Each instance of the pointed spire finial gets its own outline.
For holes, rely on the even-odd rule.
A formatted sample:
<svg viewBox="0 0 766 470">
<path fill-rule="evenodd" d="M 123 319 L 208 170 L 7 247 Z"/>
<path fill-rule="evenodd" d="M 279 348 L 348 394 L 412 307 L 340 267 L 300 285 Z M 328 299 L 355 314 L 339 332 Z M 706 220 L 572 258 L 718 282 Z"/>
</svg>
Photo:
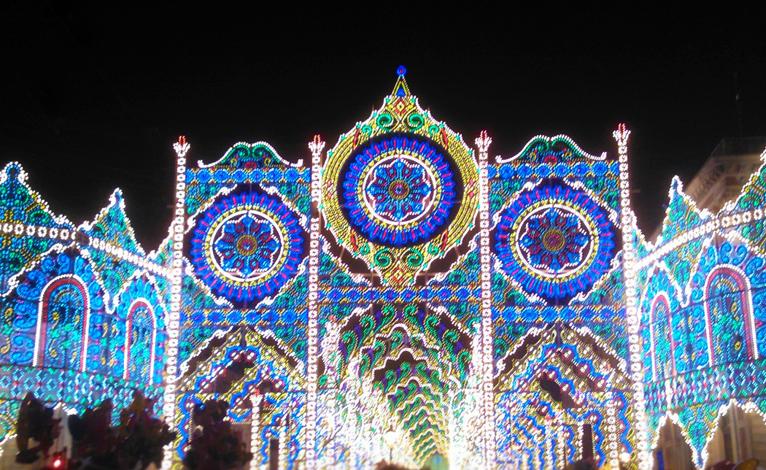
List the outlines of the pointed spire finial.
<svg viewBox="0 0 766 470">
<path fill-rule="evenodd" d="M 180 135 L 177 142 L 172 145 L 176 153 L 179 158 L 184 158 L 190 148 L 190 145 L 184 135 Z"/>
<path fill-rule="evenodd" d="M 625 123 L 619 123 L 617 129 L 613 132 L 613 136 L 617 142 L 618 146 L 626 146 L 631 132 L 627 127 Z"/>
<path fill-rule="evenodd" d="M 489 145 L 492 143 L 492 139 L 489 136 L 486 130 L 482 130 L 479 137 L 474 140 L 480 152 L 484 153 L 488 152 Z"/>
<path fill-rule="evenodd" d="M 405 77 L 407 72 L 407 68 L 403 65 L 399 65 L 396 70 L 397 76 L 397 80 L 392 93 L 393 96 L 401 97 L 405 97 L 411 94 L 410 93 Z"/>
<path fill-rule="evenodd" d="M 319 134 L 315 134 L 313 141 L 309 142 L 308 145 L 313 157 L 320 157 L 321 153 L 325 146 L 325 142 L 324 142 Z"/>
</svg>

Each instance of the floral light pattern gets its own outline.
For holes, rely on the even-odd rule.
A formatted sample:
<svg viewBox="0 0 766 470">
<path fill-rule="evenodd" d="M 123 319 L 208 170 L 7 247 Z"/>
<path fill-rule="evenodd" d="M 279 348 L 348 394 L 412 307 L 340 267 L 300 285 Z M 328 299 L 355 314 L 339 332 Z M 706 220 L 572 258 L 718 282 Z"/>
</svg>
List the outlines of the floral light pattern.
<svg viewBox="0 0 766 470">
<path fill-rule="evenodd" d="M 265 275 L 278 259 L 282 246 L 277 229 L 270 221 L 256 212 L 248 211 L 231 218 L 222 224 L 219 234 L 213 243 L 215 258 L 223 269 L 236 277 L 247 279 L 257 278 Z"/>
<path fill-rule="evenodd" d="M 565 275 L 574 270 L 582 263 L 586 255 L 586 250 L 590 245 L 590 238 L 587 233 L 587 228 L 577 215 L 567 210 L 553 206 L 548 206 L 527 218 L 525 226 L 522 230 L 520 241 L 520 248 L 527 262 L 537 269 L 557 277 Z"/>
<path fill-rule="evenodd" d="M 367 201 L 371 206 L 374 215 L 388 222 L 395 224 L 405 223 L 419 218 L 425 214 L 430 207 L 434 190 L 434 183 L 426 168 L 416 161 L 398 156 L 376 166 L 370 176 L 365 186 Z"/>
</svg>

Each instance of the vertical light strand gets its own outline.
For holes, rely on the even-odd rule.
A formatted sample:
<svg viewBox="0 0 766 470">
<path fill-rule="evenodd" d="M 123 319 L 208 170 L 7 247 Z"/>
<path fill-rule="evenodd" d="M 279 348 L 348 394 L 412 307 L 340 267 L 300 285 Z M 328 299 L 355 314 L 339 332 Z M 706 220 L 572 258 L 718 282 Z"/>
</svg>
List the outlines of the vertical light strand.
<svg viewBox="0 0 766 470">
<path fill-rule="evenodd" d="M 472 387 L 469 392 L 473 400 L 470 404 L 471 416 L 465 423 L 468 425 L 466 437 L 466 449 L 470 448 L 468 441 L 474 443 L 482 452 L 481 458 L 483 458 L 484 441 L 483 430 L 484 404 L 483 386 L 482 388 L 483 359 L 481 339 L 481 332 L 479 329 L 471 340 L 471 349 L 472 353 L 471 364 L 471 378 L 470 386 Z"/>
<path fill-rule="evenodd" d="M 319 343 L 324 365 L 325 375 L 327 379 L 325 383 L 325 393 L 330 397 L 323 402 L 322 412 L 324 420 L 326 424 L 326 435 L 331 436 L 337 436 L 337 428 L 341 422 L 337 419 L 337 389 L 336 374 L 334 363 L 338 348 L 340 331 L 340 325 L 332 320 L 335 318 L 331 318 L 325 322 L 324 336 Z M 334 438 L 324 446 L 325 450 L 324 457 L 329 463 L 330 466 L 337 465 L 338 453 L 338 440 Z"/>
<path fill-rule="evenodd" d="M 289 452 L 289 435 L 288 424 L 290 420 L 291 409 L 289 395 L 286 400 L 288 405 L 284 420 L 286 421 L 281 424 L 279 434 L 279 461 L 278 470 L 287 470 L 288 466 Z"/>
<path fill-rule="evenodd" d="M 489 227 L 488 150 L 492 140 L 483 130 L 475 142 L 479 150 L 479 183 L 480 187 L 479 204 L 480 249 L 481 271 L 481 327 L 482 371 L 481 376 L 483 428 L 483 450 L 484 468 L 494 468 L 496 460 L 495 419 L 493 383 L 493 339 L 491 297 L 491 273 Z"/>
<path fill-rule="evenodd" d="M 169 273 L 170 293 L 170 306 L 166 323 L 168 338 L 166 349 L 165 387 L 163 401 L 163 415 L 170 429 L 174 430 L 176 426 L 176 410 L 178 363 L 178 348 L 180 321 L 183 263 L 183 244 L 185 220 L 186 176 L 186 156 L 190 148 L 185 136 L 179 136 L 178 141 L 173 146 L 176 156 L 176 162 L 175 209 L 170 231 L 172 240 L 171 256 Z M 174 453 L 175 443 L 170 443 L 165 447 L 162 468 L 167 470 L 171 467 Z"/>
<path fill-rule="evenodd" d="M 628 140 L 631 132 L 622 122 L 612 134 L 617 144 L 620 179 L 621 224 L 622 232 L 623 254 L 623 273 L 625 285 L 624 294 L 629 345 L 629 368 L 632 387 L 631 399 L 633 410 L 633 423 L 636 438 L 635 442 L 638 468 L 642 470 L 649 470 L 652 466 L 652 462 L 648 447 L 646 423 L 646 407 L 644 395 L 643 373 L 640 338 L 639 334 L 640 322 L 636 273 L 637 254 L 635 244 L 635 216 L 631 208 L 628 159 Z"/>
<path fill-rule="evenodd" d="M 307 335 L 308 339 L 307 354 L 307 383 L 306 406 L 305 439 L 304 443 L 306 464 L 305 468 L 310 469 L 316 468 L 316 442 L 318 371 L 318 275 L 319 266 L 320 244 L 321 166 L 321 157 L 325 144 L 319 135 L 315 135 L 313 141 L 308 144 L 312 155 L 311 176 L 311 206 L 309 263 L 308 324 Z"/>
</svg>

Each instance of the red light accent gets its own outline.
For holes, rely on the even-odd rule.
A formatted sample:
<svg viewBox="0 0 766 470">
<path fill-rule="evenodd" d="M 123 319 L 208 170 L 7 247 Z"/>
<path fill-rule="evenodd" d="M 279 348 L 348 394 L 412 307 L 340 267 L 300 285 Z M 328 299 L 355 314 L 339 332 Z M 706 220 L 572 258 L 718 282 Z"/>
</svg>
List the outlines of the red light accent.
<svg viewBox="0 0 766 470">
<path fill-rule="evenodd" d="M 63 464 L 63 459 L 62 461 L 61 457 L 55 457 L 52 463 L 53 468 L 61 468 Z"/>
<path fill-rule="evenodd" d="M 178 143 L 181 145 L 185 145 L 186 143 L 186 137 L 184 135 L 180 135 L 178 139 Z"/>
</svg>

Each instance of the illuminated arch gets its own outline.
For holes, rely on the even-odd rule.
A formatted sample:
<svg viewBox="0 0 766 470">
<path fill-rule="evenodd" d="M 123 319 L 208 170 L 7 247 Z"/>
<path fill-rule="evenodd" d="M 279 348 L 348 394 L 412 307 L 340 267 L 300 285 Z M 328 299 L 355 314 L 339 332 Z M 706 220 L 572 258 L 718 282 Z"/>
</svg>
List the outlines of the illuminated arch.
<svg viewBox="0 0 766 470">
<path fill-rule="evenodd" d="M 711 365 L 716 363 L 716 342 L 720 348 L 719 360 L 723 358 L 725 362 L 743 359 L 738 356 L 742 353 L 738 350 L 733 353 L 725 349 L 727 334 L 743 333 L 747 358 L 753 360 L 758 358 L 758 352 L 756 346 L 755 327 L 749 281 L 746 275 L 738 268 L 732 265 L 722 265 L 714 268 L 706 278 L 703 292 L 706 326 L 706 335 L 709 361 Z M 722 336 L 713 331 L 714 325 L 722 323 L 729 327 L 729 331 L 724 331 Z M 735 341 L 732 346 L 738 347 Z"/>
<path fill-rule="evenodd" d="M 676 371 L 675 354 L 674 350 L 676 346 L 673 337 L 672 313 L 669 299 L 667 294 L 664 291 L 657 294 L 652 301 L 649 313 L 650 346 L 651 350 L 652 379 L 656 381 L 658 367 L 657 362 L 658 346 L 659 340 L 666 340 L 668 344 L 670 364 L 670 375 L 675 375 Z M 667 373 L 664 363 L 660 363 L 662 370 L 662 377 L 667 379 Z M 658 329 L 665 334 L 659 334 Z M 658 319 L 658 314 L 662 316 Z"/>
<path fill-rule="evenodd" d="M 87 348 L 89 336 L 90 310 L 90 300 L 86 286 L 79 276 L 69 274 L 55 277 L 47 283 L 43 289 L 40 297 L 35 339 L 33 366 L 38 367 L 45 365 L 45 359 L 48 354 L 50 347 L 56 345 L 57 338 L 58 334 L 50 335 L 51 329 L 58 333 L 64 324 L 71 322 L 76 324 L 72 332 L 80 331 L 79 338 L 78 370 L 85 371 L 87 360 Z M 78 314 L 75 303 L 71 311 L 51 310 L 51 306 L 65 308 L 67 304 L 56 305 L 63 295 L 75 293 L 81 302 L 81 310 Z M 51 315 L 55 324 L 51 325 Z M 66 318 L 58 319 L 62 315 L 66 315 Z M 52 353 L 58 354 L 54 347 Z"/>
<path fill-rule="evenodd" d="M 140 362 L 136 360 L 135 354 L 131 354 L 135 348 L 140 350 L 142 345 L 145 351 L 148 351 L 148 384 L 153 383 L 154 376 L 155 352 L 156 345 L 157 327 L 154 310 L 149 302 L 146 299 L 140 298 L 133 301 L 128 311 L 125 329 L 124 359 L 123 366 L 124 366 L 123 377 L 125 380 L 129 380 L 133 374 L 135 380 L 143 379 L 142 368 Z M 150 319 L 148 322 L 150 331 L 146 331 L 146 325 L 142 325 L 145 321 L 146 316 Z M 134 331 L 138 337 L 133 342 L 133 335 Z M 131 371 L 133 365 L 135 365 L 135 371 Z M 137 314 L 139 321 L 136 321 Z"/>
</svg>

